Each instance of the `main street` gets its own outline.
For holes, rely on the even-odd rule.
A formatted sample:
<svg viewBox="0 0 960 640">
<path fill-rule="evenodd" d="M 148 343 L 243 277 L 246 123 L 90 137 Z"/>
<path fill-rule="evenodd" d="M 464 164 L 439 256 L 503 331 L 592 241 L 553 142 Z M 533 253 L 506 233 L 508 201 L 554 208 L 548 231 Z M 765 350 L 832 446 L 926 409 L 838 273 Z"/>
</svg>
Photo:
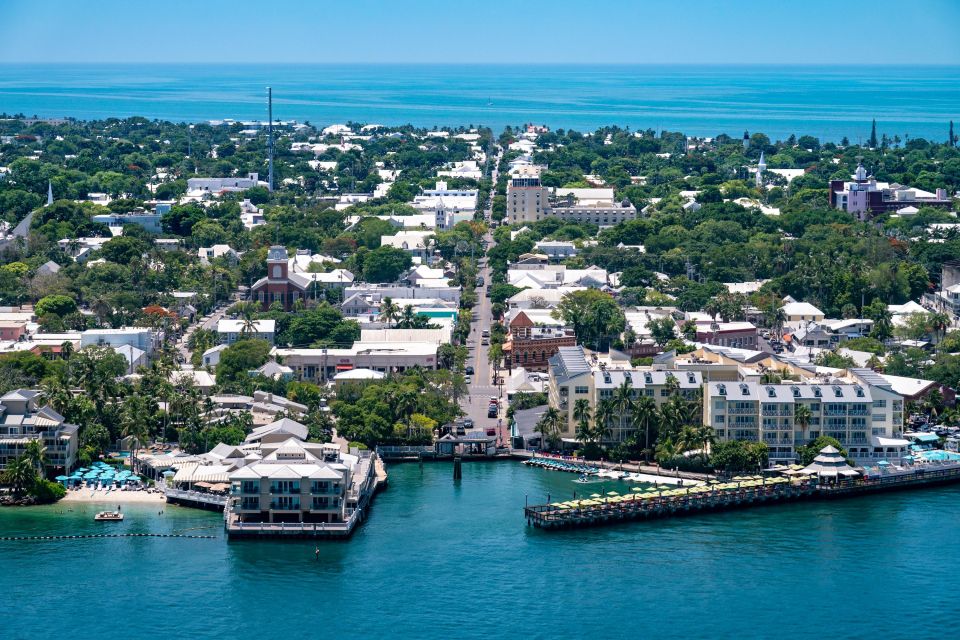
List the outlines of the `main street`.
<svg viewBox="0 0 960 640">
<path fill-rule="evenodd" d="M 493 370 L 489 361 L 489 345 L 483 345 L 483 331 L 490 332 L 492 324 L 491 300 L 486 295 L 490 285 L 491 273 L 486 257 L 478 261 L 478 276 L 483 279 L 483 287 L 477 287 L 478 302 L 472 311 L 471 332 L 467 342 L 469 353 L 466 364 L 473 367 L 474 373 L 468 388 L 468 396 L 460 403 L 467 417 L 473 420 L 475 429 L 486 431 L 492 428 L 497 430 L 498 440 L 507 445 L 509 438 L 509 430 L 505 416 L 506 406 L 506 398 L 499 398 L 499 390 L 493 379 Z M 484 213 L 484 219 L 488 226 L 491 221 L 493 196 L 495 195 L 499 164 L 503 151 L 499 146 L 491 174 L 492 190 L 489 203 Z M 499 418 L 488 418 L 488 406 L 491 398 L 498 398 L 500 402 Z M 493 246 L 492 234 L 488 232 L 484 237 L 484 246 Z"/>
</svg>

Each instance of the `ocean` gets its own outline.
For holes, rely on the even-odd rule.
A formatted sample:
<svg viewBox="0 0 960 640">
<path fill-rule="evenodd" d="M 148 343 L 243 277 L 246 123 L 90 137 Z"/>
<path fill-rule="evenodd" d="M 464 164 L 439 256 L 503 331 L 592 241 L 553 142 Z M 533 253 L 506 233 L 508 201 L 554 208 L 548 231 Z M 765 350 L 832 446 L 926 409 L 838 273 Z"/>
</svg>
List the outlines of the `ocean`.
<svg viewBox="0 0 960 640">
<path fill-rule="evenodd" d="M 215 119 L 266 119 L 266 86 L 274 87 L 274 117 L 324 125 L 349 121 L 393 125 L 412 124 L 420 127 L 486 125 L 495 129 L 532 123 L 582 131 L 613 125 L 639 130 L 670 130 L 698 136 L 741 135 L 744 130 L 764 132 L 775 140 L 808 133 L 825 141 L 866 140 L 874 118 L 880 135 L 946 140 L 950 119 L 960 120 L 960 66 L 884 66 L 488 65 L 77 65 L 0 65 L 0 112 L 86 119 L 132 116 L 194 122 Z"/>
<path fill-rule="evenodd" d="M 528 468 L 514 461 L 464 463 L 462 482 L 452 481 L 452 463 L 391 465 L 389 489 L 376 497 L 370 516 L 348 542 L 321 542 L 318 560 L 311 541 L 227 541 L 220 514 L 169 506 L 159 516 L 156 506 L 126 505 L 123 523 L 93 523 L 94 505 L 23 508 L 0 508 L 0 536 L 146 532 L 215 535 L 215 539 L 122 537 L 66 540 L 0 540 L 0 588 L 6 603 L 0 610 L 0 636 L 5 640 L 171 638 L 522 638 L 680 638 L 713 640 L 788 637 L 796 640 L 951 637 L 952 588 L 960 571 L 960 558 L 951 546 L 960 536 L 959 487 L 953 486 L 834 501 L 789 504 L 597 528 L 548 532 L 525 525 L 523 503 L 572 498 L 576 475 Z M 590 491 L 626 490 L 618 484 L 589 486 Z"/>
</svg>

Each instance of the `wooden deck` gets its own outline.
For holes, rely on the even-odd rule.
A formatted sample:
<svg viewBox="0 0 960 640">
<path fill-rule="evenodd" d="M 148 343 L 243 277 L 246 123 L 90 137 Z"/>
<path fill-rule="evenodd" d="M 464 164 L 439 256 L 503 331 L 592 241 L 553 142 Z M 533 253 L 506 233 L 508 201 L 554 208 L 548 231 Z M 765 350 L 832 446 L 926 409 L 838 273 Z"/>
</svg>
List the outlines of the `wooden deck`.
<svg viewBox="0 0 960 640">
<path fill-rule="evenodd" d="M 695 487 L 686 492 L 679 490 L 668 491 L 669 496 L 640 498 L 636 496 L 628 496 L 618 501 L 594 500 L 589 505 L 563 508 L 553 504 L 526 506 L 523 511 L 528 525 L 546 529 L 554 529 L 604 525 L 622 522 L 761 506 L 800 500 L 829 499 L 859 497 L 885 491 L 914 489 L 960 481 L 960 465 L 947 468 L 925 468 L 909 474 L 853 479 L 834 484 L 818 484 L 815 480 L 799 482 L 785 482 L 740 488 L 697 492 Z"/>
</svg>

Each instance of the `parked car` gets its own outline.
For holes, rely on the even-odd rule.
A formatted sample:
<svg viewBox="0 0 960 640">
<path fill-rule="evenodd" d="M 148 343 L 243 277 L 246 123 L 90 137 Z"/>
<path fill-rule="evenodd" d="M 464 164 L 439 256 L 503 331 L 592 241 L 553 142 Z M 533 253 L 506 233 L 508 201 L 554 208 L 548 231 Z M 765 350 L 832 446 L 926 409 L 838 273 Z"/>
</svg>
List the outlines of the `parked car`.
<svg viewBox="0 0 960 640">
<path fill-rule="evenodd" d="M 465 374 L 469 376 L 470 376 L 474 375 L 475 371 L 473 366 L 469 365 L 465 367 Z"/>
<path fill-rule="evenodd" d="M 474 427 L 474 421 L 470 418 L 465 418 L 463 422 L 464 427 L 469 429 Z"/>
<path fill-rule="evenodd" d="M 471 384 L 472 382 L 472 377 L 468 375 L 466 375 L 464 380 L 467 385 Z"/>
</svg>

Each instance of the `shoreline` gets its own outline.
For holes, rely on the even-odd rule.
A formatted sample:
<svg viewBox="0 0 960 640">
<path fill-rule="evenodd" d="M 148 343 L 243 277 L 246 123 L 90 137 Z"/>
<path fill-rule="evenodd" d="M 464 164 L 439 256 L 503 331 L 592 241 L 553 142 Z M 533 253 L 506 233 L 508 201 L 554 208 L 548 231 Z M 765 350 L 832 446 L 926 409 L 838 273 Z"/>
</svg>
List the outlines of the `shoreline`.
<svg viewBox="0 0 960 640">
<path fill-rule="evenodd" d="M 161 493 L 152 493 L 145 491 L 112 491 L 83 489 L 79 491 L 68 491 L 65 497 L 58 501 L 57 504 L 68 503 L 83 504 L 87 503 L 116 504 L 166 504 L 166 496 Z"/>
</svg>

